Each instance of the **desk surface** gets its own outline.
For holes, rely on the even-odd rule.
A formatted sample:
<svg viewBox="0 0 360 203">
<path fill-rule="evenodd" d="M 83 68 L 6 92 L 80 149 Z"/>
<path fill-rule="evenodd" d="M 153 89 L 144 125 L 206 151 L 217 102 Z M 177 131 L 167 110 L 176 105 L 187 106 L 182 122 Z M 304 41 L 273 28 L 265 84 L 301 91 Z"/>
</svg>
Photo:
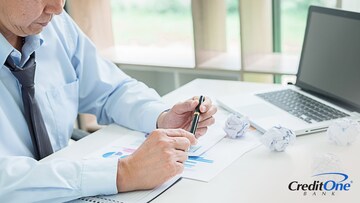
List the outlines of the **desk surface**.
<svg viewBox="0 0 360 203">
<path fill-rule="evenodd" d="M 350 146 L 344 147 L 336 146 L 328 142 L 324 133 L 320 133 L 298 137 L 295 144 L 287 148 L 285 152 L 271 152 L 266 148 L 261 146 L 251 151 L 238 159 L 221 173 L 208 183 L 184 179 L 179 182 L 153 201 L 158 203 L 167 202 L 279 202 L 358 202 L 359 198 L 356 194 L 360 192 L 360 159 L 357 157 L 360 153 L 360 142 L 359 140 Z M 187 99 L 195 95 L 205 95 L 210 96 L 214 101 L 217 97 L 228 95 L 234 92 L 240 92 L 244 93 L 254 90 L 261 90 L 273 87 L 273 84 L 260 84 L 229 81 L 209 80 L 197 79 L 170 93 L 164 96 L 165 101 L 173 104 L 179 101 Z M 321 193 L 317 192 L 315 197 L 313 192 L 309 192 L 305 197 L 301 191 L 297 192 L 289 191 L 288 186 L 290 182 L 296 181 L 309 184 L 313 182 L 314 169 L 320 161 L 326 162 L 326 159 L 319 159 L 330 153 L 337 160 L 336 165 L 327 168 L 337 170 L 328 172 L 342 172 L 348 174 L 352 183 L 349 191 L 337 191 L 333 197 L 329 191 L 325 196 Z M 73 159 L 77 159 L 82 157 L 101 146 L 106 144 L 117 138 L 122 131 L 126 133 L 126 130 L 119 127 L 116 132 L 105 129 L 98 133 L 93 134 L 56 153 L 56 156 L 51 156 L 50 159 L 57 157 L 65 157 Z"/>
</svg>

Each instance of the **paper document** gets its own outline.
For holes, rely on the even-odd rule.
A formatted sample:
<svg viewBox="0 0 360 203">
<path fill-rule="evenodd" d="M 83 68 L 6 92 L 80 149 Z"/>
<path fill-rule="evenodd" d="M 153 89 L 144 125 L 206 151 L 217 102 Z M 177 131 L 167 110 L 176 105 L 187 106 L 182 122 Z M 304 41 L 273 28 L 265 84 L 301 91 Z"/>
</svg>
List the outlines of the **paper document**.
<svg viewBox="0 0 360 203">
<path fill-rule="evenodd" d="M 235 139 L 225 138 L 223 139 L 210 149 L 200 156 L 190 157 L 185 163 L 185 168 L 182 177 L 185 178 L 207 182 L 213 178 L 233 162 L 240 157 L 249 151 L 261 145 L 259 139 L 260 133 L 254 129 L 249 131 L 241 138 Z"/>
<path fill-rule="evenodd" d="M 222 128 L 222 123 L 228 115 L 228 113 L 223 111 L 219 111 L 216 116 L 216 123 L 210 127 L 207 134 L 200 138 L 204 144 L 208 146 L 203 149 L 213 146 L 204 153 L 200 153 L 200 156 L 189 156 L 189 159 L 183 164 L 185 165 L 182 177 L 190 179 L 208 182 L 239 157 L 258 146 L 261 145 L 259 139 L 260 133 L 254 129 L 250 130 L 242 137 L 238 139 L 233 139 L 225 138 L 218 141 L 219 137 L 224 137 L 224 132 Z M 89 155 L 88 158 L 124 158 L 134 152 L 145 140 L 147 136 L 141 132 L 129 131 L 127 135 L 124 135 L 107 146 Z M 208 137 L 210 141 L 208 142 L 213 144 L 207 144 L 207 140 Z M 212 141 L 211 137 L 216 137 Z"/>
<path fill-rule="evenodd" d="M 216 123 L 212 126 L 208 127 L 208 129 L 206 135 L 202 136 L 198 139 L 198 144 L 194 146 L 191 146 L 189 151 L 188 154 L 190 156 L 200 156 L 212 147 L 217 143 L 226 135 L 221 126 Z"/>
<path fill-rule="evenodd" d="M 259 138 L 262 134 L 252 128 L 246 132 L 244 136 L 236 139 L 224 138 L 211 148 L 204 153 L 199 156 L 194 157 L 190 156 L 188 160 L 184 163 L 185 167 L 182 177 L 185 178 L 207 182 L 213 178 L 237 159 L 244 154 L 249 151 L 261 145 Z M 215 119 L 215 124 L 212 126 L 210 126 L 207 134 L 203 136 L 205 138 L 209 135 L 213 135 L 217 134 L 224 137 L 225 133 L 223 129 L 225 122 L 226 118 L 229 116 L 229 112 L 219 109 L 219 111 L 214 115 Z"/>
<path fill-rule="evenodd" d="M 129 131 L 127 135 L 122 136 L 111 144 L 95 152 L 87 157 L 96 158 L 102 157 L 105 158 L 110 158 L 112 157 L 123 158 L 134 152 L 146 139 L 148 135 L 140 132 L 133 131 Z M 210 131 L 206 135 L 199 138 L 198 140 L 198 144 L 190 147 L 188 154 L 190 156 L 198 156 L 202 154 L 208 150 L 221 140 L 226 134 L 220 129 L 214 127 L 216 126 L 211 126 L 208 131 Z M 109 152 L 106 154 L 100 154 L 107 150 Z"/>
</svg>

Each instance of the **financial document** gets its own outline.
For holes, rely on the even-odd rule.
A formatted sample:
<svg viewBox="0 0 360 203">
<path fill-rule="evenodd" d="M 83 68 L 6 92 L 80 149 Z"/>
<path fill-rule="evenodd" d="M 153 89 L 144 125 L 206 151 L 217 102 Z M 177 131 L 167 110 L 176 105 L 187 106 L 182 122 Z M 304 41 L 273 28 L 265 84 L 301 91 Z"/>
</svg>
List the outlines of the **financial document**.
<svg viewBox="0 0 360 203">
<path fill-rule="evenodd" d="M 198 137 L 198 141 L 197 145 L 191 146 L 189 151 L 188 154 L 190 156 L 200 156 L 216 144 L 223 138 L 224 138 L 226 134 L 225 133 L 222 129 L 222 127 L 220 124 L 216 123 L 215 124 L 209 127 L 208 128 L 206 135 L 202 136 L 199 139 Z"/>
<path fill-rule="evenodd" d="M 225 134 L 222 128 L 222 123 L 228 115 L 228 113 L 222 111 L 217 113 L 217 123 L 210 127 L 208 133 L 199 139 L 203 139 L 202 144 L 207 145 L 203 148 L 204 152 L 197 156 L 193 156 L 194 153 L 189 153 L 189 158 L 184 164 L 184 171 L 181 176 L 185 178 L 207 182 L 213 178 L 238 158 L 247 152 L 261 145 L 259 139 L 261 135 L 259 132 L 252 128 L 242 137 L 237 139 L 223 138 Z M 146 139 L 147 135 L 143 133 L 134 131 L 129 131 L 128 135 L 124 135 L 110 144 L 89 155 L 88 158 L 125 158 L 134 152 Z M 209 138 L 209 142 L 204 138 Z M 215 137 L 213 140 L 211 136 Z"/>
<path fill-rule="evenodd" d="M 254 128 L 246 133 L 243 137 L 236 139 L 224 138 L 210 149 L 200 156 L 190 157 L 185 163 L 185 169 L 182 175 L 183 178 L 185 178 L 207 182 L 208 182 L 228 166 L 237 159 L 246 153 L 257 147 L 261 145 L 259 138 L 262 135 L 258 132 Z"/>
<path fill-rule="evenodd" d="M 148 202 L 155 198 L 178 181 L 181 177 L 194 180 L 208 182 L 233 162 L 240 157 L 249 151 L 261 145 L 259 138 L 262 135 L 254 129 L 250 129 L 243 137 L 236 139 L 224 138 L 225 134 L 222 128 L 222 124 L 218 122 L 209 128 L 209 133 L 202 137 L 197 146 L 202 146 L 193 153 L 189 153 L 189 158 L 184 164 L 184 172 L 180 175 L 173 178 L 159 187 L 152 190 L 138 191 L 123 193 L 107 196 L 85 197 L 72 202 L 97 202 L 101 203 L 112 202 L 118 203 L 123 202 Z M 100 158 L 106 159 L 111 158 L 121 159 L 126 157 L 133 153 L 147 138 L 148 135 L 140 132 L 133 131 L 129 131 L 128 134 L 122 136 L 118 139 L 94 152 L 85 157 L 85 159 Z M 227 113 L 219 112 L 217 116 L 219 121 L 223 121 L 228 114 Z M 109 126 L 108 128 L 115 127 L 117 126 Z"/>
</svg>

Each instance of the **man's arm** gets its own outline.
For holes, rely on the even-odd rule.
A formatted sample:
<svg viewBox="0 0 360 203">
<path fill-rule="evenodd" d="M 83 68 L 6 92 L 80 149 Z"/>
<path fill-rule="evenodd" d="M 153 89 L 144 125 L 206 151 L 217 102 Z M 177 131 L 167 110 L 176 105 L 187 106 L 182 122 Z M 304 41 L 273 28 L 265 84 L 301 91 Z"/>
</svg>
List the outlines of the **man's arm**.
<svg viewBox="0 0 360 203">
<path fill-rule="evenodd" d="M 96 115 L 99 123 L 104 124 L 116 123 L 138 131 L 149 132 L 155 130 L 157 119 L 161 112 L 168 109 L 156 91 L 148 87 L 143 83 L 136 80 L 130 77 L 123 72 L 113 63 L 103 58 L 94 45 L 77 26 L 73 22 L 65 12 L 62 17 L 66 20 L 67 24 L 64 25 L 74 38 L 68 42 L 69 52 L 71 56 L 71 62 L 76 73 L 79 83 L 79 113 L 88 113 Z"/>
<path fill-rule="evenodd" d="M 25 157 L 0 157 L 0 202 L 36 202 L 40 201 L 47 202 L 64 202 L 84 196 L 91 196 L 101 194 L 113 194 L 117 193 L 116 181 L 118 160 L 114 159 L 73 161 L 65 160 L 60 160 L 45 162 L 39 162 L 31 158 Z"/>
</svg>

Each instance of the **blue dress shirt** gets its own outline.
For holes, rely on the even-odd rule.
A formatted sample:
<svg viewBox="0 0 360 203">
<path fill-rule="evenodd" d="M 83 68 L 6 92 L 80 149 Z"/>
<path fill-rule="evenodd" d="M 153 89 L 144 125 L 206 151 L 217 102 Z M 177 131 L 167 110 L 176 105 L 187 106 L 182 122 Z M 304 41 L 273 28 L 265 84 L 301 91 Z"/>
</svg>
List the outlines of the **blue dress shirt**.
<svg viewBox="0 0 360 203">
<path fill-rule="evenodd" d="M 38 101 L 54 151 L 57 151 L 67 146 L 72 132 L 74 122 L 78 113 L 90 113 L 96 115 L 100 124 L 116 123 L 140 131 L 149 132 L 155 129 L 157 117 L 166 107 L 156 92 L 145 85 L 127 76 L 112 63 L 100 57 L 91 41 L 84 35 L 67 14 L 63 12 L 60 16 L 55 16 L 50 24 L 38 35 L 27 36 L 21 52 L 13 48 L 0 33 L 0 65 L 5 63 L 6 58 L 10 55 L 16 63 L 20 66 L 26 62 L 32 52 L 36 51 L 36 57 L 37 67 L 35 77 L 35 95 Z M 6 67 L 1 65 L 0 72 L 0 202 L 63 202 L 83 196 L 89 196 L 101 194 L 112 194 L 117 193 L 116 181 L 117 169 L 117 159 L 72 161 L 66 160 L 55 160 L 48 162 L 39 162 L 33 159 L 34 151 L 24 114 L 21 96 L 21 87 L 16 79 Z"/>
</svg>

